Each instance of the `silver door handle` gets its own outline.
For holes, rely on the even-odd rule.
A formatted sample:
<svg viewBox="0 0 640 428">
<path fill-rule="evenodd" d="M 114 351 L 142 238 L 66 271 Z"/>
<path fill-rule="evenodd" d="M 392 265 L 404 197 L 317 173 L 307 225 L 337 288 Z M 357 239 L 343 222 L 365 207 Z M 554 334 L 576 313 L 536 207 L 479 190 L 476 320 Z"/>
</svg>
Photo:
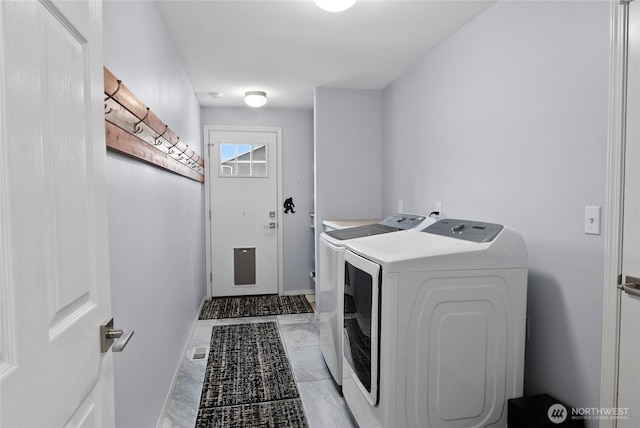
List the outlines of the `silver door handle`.
<svg viewBox="0 0 640 428">
<path fill-rule="evenodd" d="M 122 329 L 113 329 L 113 319 L 111 319 L 100 326 L 101 353 L 107 352 L 109 348 L 113 345 L 112 352 L 122 352 L 130 340 L 134 333 L 134 330 Z"/>
<path fill-rule="evenodd" d="M 633 277 L 629 276 L 625 276 L 625 283 L 621 285 L 621 288 L 628 294 L 635 296 L 640 297 L 640 278 Z"/>
<path fill-rule="evenodd" d="M 113 352 L 122 352 L 126 346 L 133 335 L 135 330 L 123 329 L 121 330 L 111 330 L 110 334 L 117 339 L 114 343 L 112 349 Z"/>
</svg>

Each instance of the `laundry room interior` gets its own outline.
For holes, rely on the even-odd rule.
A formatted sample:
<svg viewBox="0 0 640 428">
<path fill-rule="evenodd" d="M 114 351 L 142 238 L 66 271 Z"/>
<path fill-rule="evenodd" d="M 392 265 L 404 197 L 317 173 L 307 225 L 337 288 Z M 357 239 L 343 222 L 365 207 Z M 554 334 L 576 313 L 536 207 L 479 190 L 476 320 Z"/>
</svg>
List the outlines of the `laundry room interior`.
<svg viewBox="0 0 640 428">
<path fill-rule="evenodd" d="M 445 30 L 428 21 L 441 36 L 401 65 L 401 73 L 374 88 L 363 88 L 367 74 L 350 76 L 349 83 L 314 80 L 296 102 L 278 103 L 278 91 L 262 87 L 258 77 L 237 90 L 265 90 L 268 104 L 259 108 L 230 104 L 230 94 L 215 94 L 221 89 L 196 87 L 193 82 L 205 70 L 189 67 L 195 57 L 204 58 L 214 67 L 218 58 L 195 38 L 201 28 L 220 26 L 230 32 L 223 41 L 234 45 L 236 33 L 255 33 L 256 39 L 264 36 L 260 27 L 254 27 L 271 3 L 304 13 L 312 1 L 102 1 L 104 67 L 171 128 L 194 154 L 208 161 L 208 127 L 279 129 L 279 204 L 272 225 L 281 235 L 278 295 L 306 295 L 317 306 L 320 241 L 327 221 L 383 219 L 405 212 L 438 219 L 466 219 L 479 229 L 498 224 L 518 232 L 526 248 L 526 303 L 522 315 L 522 396 L 551 395 L 572 408 L 601 408 L 612 405 L 603 394 L 611 388 L 603 383 L 603 349 L 606 343 L 605 298 L 608 204 L 611 74 L 613 11 L 610 1 L 427 1 L 446 8 L 459 2 L 461 18 Z M 136 330 L 125 352 L 114 355 L 116 426 L 123 428 L 181 426 L 170 418 L 172 394 L 179 393 L 185 378 L 180 373 L 198 331 L 198 318 L 203 305 L 212 295 L 212 268 L 209 262 L 209 186 L 119 152 L 106 151 L 112 315 L 117 324 Z M 320 32 L 347 25 L 354 40 L 376 30 L 357 15 L 361 9 L 375 15 L 375 3 L 405 4 L 414 2 L 359 0 L 345 15 L 326 13 Z M 193 38 L 182 14 L 206 3 L 220 4 L 225 17 L 205 15 L 193 24 Z M 254 46 L 238 45 L 252 59 L 252 67 L 270 78 L 272 60 Z M 303 20 L 282 25 L 280 37 L 297 38 L 303 51 L 307 33 Z M 375 52 L 351 52 L 348 38 L 341 53 L 361 58 L 365 64 Z M 307 410 L 309 427 L 327 426 Z M 601 426 L 597 420 L 584 420 L 586 428 Z M 239 11 L 233 21 L 227 17 L 233 6 Z M 300 61 L 314 62 L 313 58 L 300 56 Z M 504 416 L 496 426 L 507 426 Z"/>
<path fill-rule="evenodd" d="M 609 2 L 496 2 L 409 67 L 404 74 L 381 90 L 316 87 L 313 108 L 200 108 L 158 9 L 164 2 L 109 2 L 104 3 L 104 60 L 106 66 L 193 146 L 201 146 L 203 124 L 283 127 L 283 193 L 294 198 L 297 214 L 284 217 L 284 291 L 310 290 L 309 271 L 313 270 L 314 244 L 308 213 L 315 212 L 316 225 L 324 219 L 381 218 L 400 211 L 429 214 L 441 201 L 443 216 L 507 224 L 522 232 L 529 255 L 527 310 L 529 329 L 526 345 L 525 394 L 549 393 L 574 406 L 599 407 L 604 247 L 602 236 L 584 234 L 584 206 L 604 206 L 606 177 L 609 67 Z M 115 360 L 117 413 L 124 426 L 154 422 L 161 410 L 202 299 L 204 263 L 204 187 L 110 152 L 108 156 L 113 313 L 122 325 L 136 326 L 137 342 Z"/>
</svg>

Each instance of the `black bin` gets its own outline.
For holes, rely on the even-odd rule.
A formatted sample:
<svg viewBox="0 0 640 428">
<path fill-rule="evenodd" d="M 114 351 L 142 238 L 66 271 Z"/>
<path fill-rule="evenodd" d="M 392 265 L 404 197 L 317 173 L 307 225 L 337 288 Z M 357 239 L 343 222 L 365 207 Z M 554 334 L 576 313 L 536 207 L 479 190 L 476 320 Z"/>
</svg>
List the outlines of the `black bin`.
<svg viewBox="0 0 640 428">
<path fill-rule="evenodd" d="M 548 394 L 537 395 L 512 399 L 508 399 L 508 428 L 544 428 L 551 427 L 574 428 L 584 428 L 584 420 L 580 419 L 573 419 L 571 413 L 571 409 Z"/>
</svg>

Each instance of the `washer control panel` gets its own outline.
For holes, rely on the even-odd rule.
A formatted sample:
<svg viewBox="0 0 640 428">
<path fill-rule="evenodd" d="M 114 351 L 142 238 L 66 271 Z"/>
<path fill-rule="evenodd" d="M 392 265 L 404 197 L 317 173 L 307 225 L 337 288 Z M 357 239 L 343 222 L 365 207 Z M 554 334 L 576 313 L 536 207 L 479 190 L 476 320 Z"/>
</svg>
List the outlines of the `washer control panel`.
<svg viewBox="0 0 640 428">
<path fill-rule="evenodd" d="M 422 232 L 434 234 L 473 242 L 482 243 L 491 242 L 502 230 L 504 226 L 497 224 L 480 222 L 468 220 L 452 219 L 442 219 L 422 230 Z"/>
<path fill-rule="evenodd" d="M 391 227 L 404 230 L 410 229 L 414 228 L 424 221 L 427 217 L 411 214 L 407 214 L 399 213 L 386 218 L 380 222 L 380 224 Z"/>
</svg>

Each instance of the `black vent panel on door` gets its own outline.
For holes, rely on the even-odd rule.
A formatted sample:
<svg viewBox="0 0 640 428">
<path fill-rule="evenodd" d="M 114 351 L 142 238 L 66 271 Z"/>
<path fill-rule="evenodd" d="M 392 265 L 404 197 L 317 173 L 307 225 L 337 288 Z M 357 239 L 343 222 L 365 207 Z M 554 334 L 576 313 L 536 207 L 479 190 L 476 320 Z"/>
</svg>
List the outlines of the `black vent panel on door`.
<svg viewBox="0 0 640 428">
<path fill-rule="evenodd" d="M 234 285 L 249 285 L 256 284 L 256 265 L 255 248 L 234 248 Z"/>
</svg>

